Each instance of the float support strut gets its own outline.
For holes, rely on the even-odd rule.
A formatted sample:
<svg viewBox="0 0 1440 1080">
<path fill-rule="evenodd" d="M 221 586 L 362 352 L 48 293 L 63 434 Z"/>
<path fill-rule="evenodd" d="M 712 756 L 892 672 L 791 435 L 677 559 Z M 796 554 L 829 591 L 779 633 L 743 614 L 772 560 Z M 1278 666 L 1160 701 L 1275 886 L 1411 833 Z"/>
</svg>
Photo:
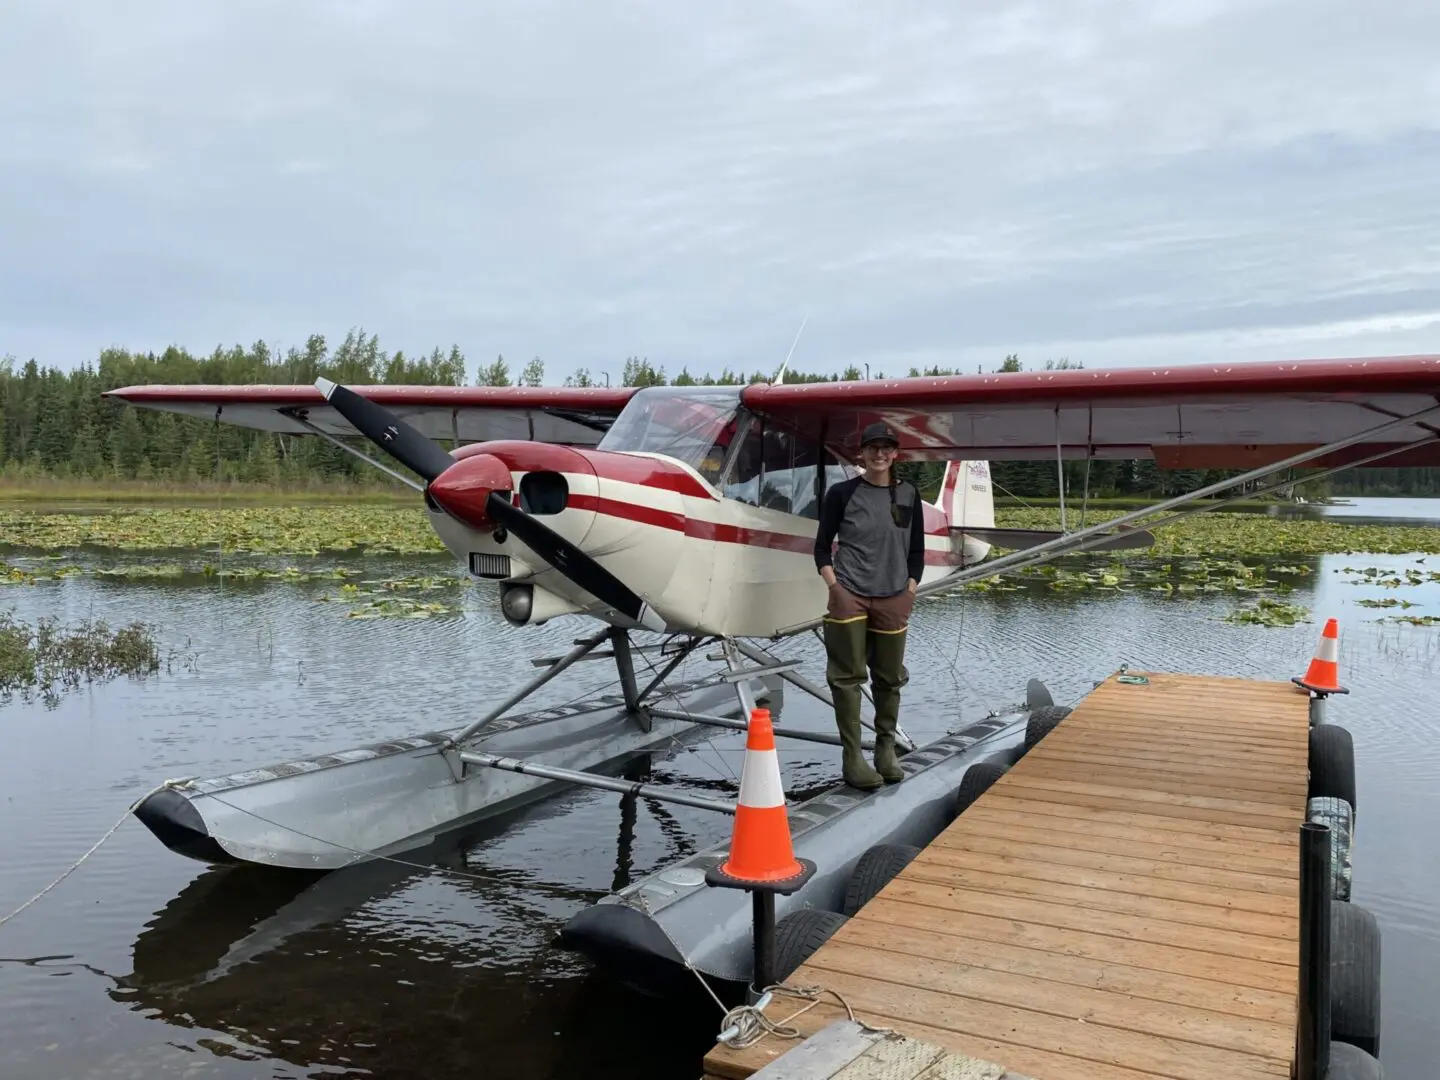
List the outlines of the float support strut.
<svg viewBox="0 0 1440 1080">
<path fill-rule="evenodd" d="M 718 800 L 667 789 L 660 785 L 600 776 L 592 773 L 549 766 L 491 754 L 463 751 L 458 755 L 465 764 L 485 767 L 648 798 L 728 814 L 735 814 L 735 805 Z"/>
<path fill-rule="evenodd" d="M 509 709 L 547 683 L 610 637 L 610 631 L 608 627 L 598 633 L 577 643 L 573 649 L 552 666 L 537 675 L 484 716 L 467 727 L 453 738 L 451 746 L 460 745 L 504 714 Z"/>
</svg>

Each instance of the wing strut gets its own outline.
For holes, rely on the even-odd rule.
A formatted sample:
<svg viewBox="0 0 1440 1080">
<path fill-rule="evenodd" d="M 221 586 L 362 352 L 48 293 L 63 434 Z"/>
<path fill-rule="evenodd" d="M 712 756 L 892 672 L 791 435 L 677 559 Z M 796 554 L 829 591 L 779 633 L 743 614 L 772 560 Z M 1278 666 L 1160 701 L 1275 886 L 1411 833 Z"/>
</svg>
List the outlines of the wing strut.
<svg viewBox="0 0 1440 1080">
<path fill-rule="evenodd" d="M 292 417 L 295 421 L 323 439 L 381 471 L 423 494 L 425 490 L 424 485 L 384 464 L 317 427 L 308 420 L 298 417 Z"/>
<path fill-rule="evenodd" d="M 1264 477 L 1372 438 L 1394 429 L 1410 425 L 1421 419 L 1440 413 L 1440 406 L 1434 406 L 1414 414 L 1396 419 L 1338 441 L 1294 455 L 1282 460 L 1162 501 L 1152 506 L 1143 508 L 1038 545 L 1023 552 L 1017 552 L 977 566 L 977 570 L 984 569 L 983 575 L 961 573 L 917 588 L 917 594 L 927 594 L 976 576 L 987 576 L 1034 556 L 1058 549 L 1082 549 L 1077 541 L 1100 536 L 1105 532 L 1161 512 L 1172 509 L 1241 484 Z M 1434 440 L 1427 438 L 1417 444 L 1425 444 Z M 1346 468 L 1355 468 L 1353 461 Z"/>
</svg>

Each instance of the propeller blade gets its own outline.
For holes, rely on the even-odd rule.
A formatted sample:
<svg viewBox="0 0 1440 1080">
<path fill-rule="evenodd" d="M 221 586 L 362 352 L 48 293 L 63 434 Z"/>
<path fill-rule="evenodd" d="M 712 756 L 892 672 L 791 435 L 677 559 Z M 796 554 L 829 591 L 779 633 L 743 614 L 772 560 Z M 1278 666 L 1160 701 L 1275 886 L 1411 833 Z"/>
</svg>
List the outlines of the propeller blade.
<svg viewBox="0 0 1440 1080">
<path fill-rule="evenodd" d="M 508 530 L 570 580 L 639 625 L 658 632 L 665 631 L 665 622 L 644 600 L 587 554 L 545 525 L 514 505 L 502 494 L 491 492 L 486 503 L 486 512 L 492 521 Z"/>
<path fill-rule="evenodd" d="M 399 462 L 420 476 L 428 483 L 454 464 L 455 460 L 448 452 L 390 411 L 347 388 L 322 377 L 316 380 L 315 385 L 334 408 L 362 434 Z"/>
</svg>

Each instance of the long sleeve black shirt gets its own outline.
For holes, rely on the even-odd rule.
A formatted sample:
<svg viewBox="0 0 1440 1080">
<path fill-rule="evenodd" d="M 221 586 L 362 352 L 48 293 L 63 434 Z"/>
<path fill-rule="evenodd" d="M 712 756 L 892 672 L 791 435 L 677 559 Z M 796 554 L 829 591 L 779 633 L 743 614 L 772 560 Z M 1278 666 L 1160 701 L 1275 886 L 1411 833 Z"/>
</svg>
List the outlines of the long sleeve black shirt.
<svg viewBox="0 0 1440 1080">
<path fill-rule="evenodd" d="M 917 488 L 905 481 L 887 487 L 872 484 L 858 475 L 828 488 L 822 505 L 814 552 L 817 571 L 830 564 L 844 587 L 857 595 L 877 597 L 895 595 L 906 587 L 907 577 L 919 582 L 924 570 L 924 534 L 923 507 Z M 839 547 L 832 557 L 832 546 L 838 537 Z"/>
</svg>

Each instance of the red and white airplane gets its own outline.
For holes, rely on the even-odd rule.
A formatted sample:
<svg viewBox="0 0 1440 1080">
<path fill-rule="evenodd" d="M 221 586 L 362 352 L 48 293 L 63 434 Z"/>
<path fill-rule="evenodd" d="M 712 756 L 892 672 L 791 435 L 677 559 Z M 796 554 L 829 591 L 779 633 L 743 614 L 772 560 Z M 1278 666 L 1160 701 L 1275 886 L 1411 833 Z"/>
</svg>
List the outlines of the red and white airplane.
<svg viewBox="0 0 1440 1080">
<path fill-rule="evenodd" d="M 628 634 L 649 629 L 686 641 L 679 658 L 701 643 L 720 641 L 744 707 L 756 691 L 747 678 L 777 675 L 827 701 L 828 695 L 754 644 L 814 629 L 823 614 L 827 594 L 812 557 L 825 488 L 854 473 L 859 434 L 871 421 L 886 421 L 901 439 L 900 459 L 948 461 L 937 504 L 925 507 L 926 555 L 922 594 L 1073 551 L 1145 546 L 1152 535 L 1129 527 L 1152 515 L 1289 468 L 1440 464 L 1440 357 L 1397 358 L 1041 372 L 781 385 L 600 388 L 379 386 L 155 385 L 115 389 L 107 395 L 131 404 L 281 433 L 324 437 L 417 487 L 438 537 L 475 575 L 499 582 L 503 612 L 515 624 L 537 624 L 565 614 L 592 617 L 604 626 L 498 709 L 438 742 L 458 783 L 477 765 L 543 779 L 606 785 L 587 773 L 473 752 L 476 739 L 495 735 L 503 711 L 604 640 L 614 641 L 631 733 L 663 744 L 656 723 L 673 717 L 645 702 L 669 668 L 643 691 L 637 690 Z M 987 460 L 1153 459 L 1164 469 L 1247 469 L 1242 475 L 1074 533 L 996 529 Z M 382 851 L 475 808 L 467 802 L 366 835 L 346 831 L 342 845 Z M 303 846 L 303 856 L 275 856 L 278 839 L 268 834 L 262 843 L 235 845 L 229 856 L 300 865 L 337 865 L 354 857 Z M 634 747 L 599 723 L 572 761 L 591 762 Z M 359 433 L 421 479 L 417 483 L 339 440 Z M 197 822 L 173 806 L 148 822 L 158 832 Z M 171 846 L 202 857 L 215 857 L 215 847 L 181 835 Z M 741 722 L 705 714 L 699 722 L 735 726 Z M 747 673 L 737 661 L 741 653 L 762 665 Z M 985 562 L 992 546 L 1018 550 Z"/>
<path fill-rule="evenodd" d="M 514 624 L 541 623 L 560 615 L 587 614 L 615 626 L 719 637 L 773 637 L 823 614 L 827 591 L 814 566 L 815 532 L 825 486 L 856 474 L 843 442 L 745 408 L 743 387 L 656 387 L 638 390 L 411 387 L 343 387 L 321 378 L 314 389 L 267 387 L 133 387 L 111 393 L 137 405 L 195 414 L 219 412 L 219 420 L 277 431 L 364 435 L 423 480 L 423 502 L 436 533 L 474 576 L 500 581 L 502 610 Z M 994 527 L 992 495 L 984 462 L 951 461 L 945 474 L 938 505 L 925 504 L 926 583 L 936 582 L 988 554 L 984 531 Z M 473 441 L 449 453 L 432 440 Z"/>
</svg>

